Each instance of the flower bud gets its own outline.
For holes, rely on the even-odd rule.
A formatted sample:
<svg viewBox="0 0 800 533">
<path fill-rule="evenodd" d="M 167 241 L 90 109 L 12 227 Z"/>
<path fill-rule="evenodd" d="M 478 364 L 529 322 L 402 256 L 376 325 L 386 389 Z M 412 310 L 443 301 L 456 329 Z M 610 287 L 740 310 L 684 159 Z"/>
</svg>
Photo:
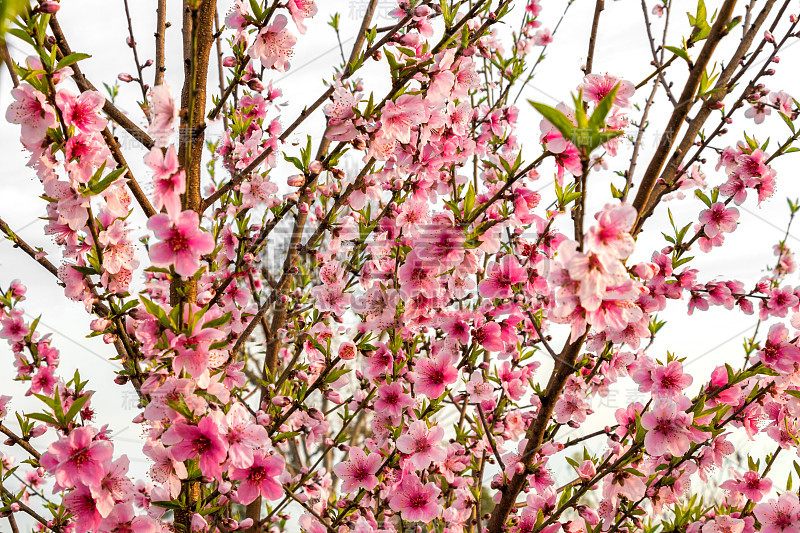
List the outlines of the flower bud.
<svg viewBox="0 0 800 533">
<path fill-rule="evenodd" d="M 52 0 L 46 0 L 40 4 L 39 8 L 40 12 L 48 14 L 54 14 L 58 12 L 60 8 L 60 4 L 56 1 Z"/>
<path fill-rule="evenodd" d="M 300 174 L 289 177 L 287 180 L 287 185 L 293 187 L 298 187 L 302 186 L 305 182 L 305 175 Z"/>
<path fill-rule="evenodd" d="M 121 73 L 118 75 L 118 79 L 123 82 L 128 83 L 133 81 L 135 79 L 130 74 L 126 73 Z"/>
<path fill-rule="evenodd" d="M 319 160 L 315 160 L 310 163 L 309 168 L 310 172 L 314 174 L 319 174 L 322 172 L 323 168 L 322 164 Z"/>
<path fill-rule="evenodd" d="M 247 82 L 248 87 L 252 90 L 258 92 L 262 92 L 265 88 L 265 87 L 261 81 L 256 79 L 252 79 Z"/>
<path fill-rule="evenodd" d="M 224 58 L 222 63 L 224 67 L 231 67 L 235 66 L 237 62 L 236 58 L 232 56 L 229 56 Z"/>
<path fill-rule="evenodd" d="M 239 522 L 239 528 L 243 530 L 249 528 L 253 525 L 253 521 L 254 522 L 252 518 L 247 518 Z"/>
<path fill-rule="evenodd" d="M 287 396 L 275 396 L 271 401 L 272 404 L 278 407 L 284 407 L 290 404 L 291 403 L 291 399 Z"/>
<path fill-rule="evenodd" d="M 34 427 L 30 433 L 31 438 L 35 438 L 40 436 L 46 433 L 47 431 L 47 427 L 43 425 L 38 425 Z"/>
<path fill-rule="evenodd" d="M 355 345 L 351 342 L 344 342 L 340 345 L 338 354 L 341 359 L 346 361 L 353 360 L 356 356 L 357 350 Z"/>
</svg>

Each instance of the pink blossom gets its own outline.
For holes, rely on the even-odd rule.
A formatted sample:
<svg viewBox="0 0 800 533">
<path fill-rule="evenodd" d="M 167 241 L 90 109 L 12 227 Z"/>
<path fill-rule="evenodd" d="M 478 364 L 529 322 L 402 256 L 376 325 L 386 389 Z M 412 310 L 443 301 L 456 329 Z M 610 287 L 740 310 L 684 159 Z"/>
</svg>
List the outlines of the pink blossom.
<svg viewBox="0 0 800 533">
<path fill-rule="evenodd" d="M 86 427 L 79 427 L 70 432 L 68 436 L 61 438 L 50 445 L 47 452 L 42 457 L 42 465 L 54 475 L 59 486 L 66 488 L 72 487 L 80 483 L 87 486 L 98 486 L 105 475 L 105 463 L 112 458 L 113 446 L 108 440 L 94 440 L 96 433 L 93 429 Z"/>
<path fill-rule="evenodd" d="M 800 505 L 797 494 L 790 491 L 785 491 L 776 499 L 772 499 L 767 502 L 757 504 L 753 509 L 753 513 L 761 524 L 761 533 L 794 533 L 800 530 Z"/>
<path fill-rule="evenodd" d="M 494 262 L 490 264 L 487 270 L 485 279 L 480 282 L 479 287 L 481 295 L 488 298 L 508 298 L 512 296 L 512 287 L 517 284 L 525 282 L 528 278 L 526 270 L 521 267 L 515 256 L 511 255 L 506 255 L 500 263 Z"/>
<path fill-rule="evenodd" d="M 32 147 L 41 143 L 48 129 L 56 125 L 56 115 L 52 106 L 48 103 L 44 94 L 36 90 L 30 84 L 24 83 L 10 92 L 16 101 L 10 104 L 6 112 L 6 119 L 10 122 L 21 126 L 22 141 L 24 145 Z"/>
<path fill-rule="evenodd" d="M 219 479 L 222 475 L 221 463 L 226 459 L 228 444 L 220 434 L 218 424 L 212 416 L 205 416 L 195 425 L 184 422 L 179 422 L 170 429 L 174 432 L 173 438 L 164 438 L 165 444 L 176 444 L 170 448 L 173 457 L 180 462 L 192 458 L 198 458 L 200 469 L 204 475 Z"/>
<path fill-rule="evenodd" d="M 770 491 L 772 487 L 772 481 L 762 477 L 758 472 L 751 470 L 740 475 L 734 471 L 734 479 L 727 480 L 720 484 L 720 488 L 741 493 L 746 498 L 755 502 L 760 502 L 764 495 Z"/>
<path fill-rule="evenodd" d="M 149 219 L 148 226 L 162 242 L 156 243 L 150 247 L 150 259 L 154 266 L 165 267 L 174 266 L 176 272 L 183 277 L 190 277 L 197 271 L 200 265 L 200 256 L 211 253 L 214 248 L 214 241 L 211 234 L 203 231 L 199 228 L 199 215 L 190 209 L 182 212 L 173 218 L 165 214 L 155 215 Z"/>
<path fill-rule="evenodd" d="M 436 399 L 440 397 L 448 386 L 456 382 L 458 377 L 458 373 L 449 356 L 441 354 L 434 358 L 425 358 L 421 359 L 416 362 L 412 376 L 415 386 L 415 392 L 426 396 L 430 399 Z"/>
<path fill-rule="evenodd" d="M 428 523 L 438 516 L 439 510 L 438 498 L 441 491 L 432 481 L 423 485 L 418 476 L 412 473 L 405 476 L 390 498 L 390 507 L 401 514 L 405 520 Z"/>
<path fill-rule="evenodd" d="M 701 212 L 699 220 L 703 225 L 704 232 L 708 237 L 713 238 L 722 233 L 728 233 L 732 232 L 736 229 L 739 216 L 739 211 L 735 208 L 726 208 L 725 204 L 717 202 L 712 207 Z"/>
<path fill-rule="evenodd" d="M 287 21 L 286 17 L 281 14 L 276 16 L 270 25 L 261 29 L 252 45 L 247 50 L 249 56 L 260 61 L 265 68 L 274 69 L 280 72 L 285 72 L 289 67 L 289 59 L 293 53 L 293 48 L 296 43 L 296 37 L 286 29 Z"/>
<path fill-rule="evenodd" d="M 590 74 L 585 76 L 581 87 L 583 90 L 583 101 L 598 103 L 614 89 L 614 87 L 620 86 L 615 97 L 614 104 L 620 107 L 627 108 L 631 106 L 629 99 L 635 93 L 635 88 L 632 82 L 615 77 L 607 74 L 603 75 Z"/>
<path fill-rule="evenodd" d="M 681 362 L 677 361 L 672 361 L 664 366 L 660 365 L 656 366 L 652 373 L 653 386 L 651 390 L 654 398 L 673 398 L 682 395 L 683 390 L 690 386 L 693 381 L 692 376 L 683 372 L 683 367 Z"/>
<path fill-rule="evenodd" d="M 714 519 L 705 523 L 702 528 L 702 533 L 742 533 L 745 526 L 745 521 L 738 518 L 733 518 L 727 515 L 716 515 Z"/>
<path fill-rule="evenodd" d="M 378 398 L 375 402 L 375 408 L 380 411 L 394 416 L 398 416 L 402 415 L 405 409 L 413 405 L 414 403 L 409 394 L 406 393 L 402 385 L 398 380 L 389 384 L 382 385 L 378 390 Z"/>
<path fill-rule="evenodd" d="M 401 436 L 397 440 L 397 449 L 405 454 L 409 454 L 412 462 L 417 469 L 422 470 L 428 468 L 432 462 L 440 462 L 446 459 L 446 451 L 441 445 L 441 441 L 444 435 L 444 431 L 440 426 L 436 425 L 429 428 L 425 421 L 419 420 L 412 423 L 409 427 L 408 432 Z"/>
<path fill-rule="evenodd" d="M 641 416 L 642 427 L 648 431 L 644 439 L 645 448 L 650 455 L 659 456 L 669 453 L 673 456 L 679 456 L 688 451 L 690 443 L 688 430 L 691 422 L 691 415 L 679 410 L 677 402 L 667 399 L 658 399 L 654 404 L 652 408 Z"/>
<path fill-rule="evenodd" d="M 82 132 L 88 134 L 101 131 L 106 127 L 107 120 L 99 115 L 99 113 L 105 103 L 105 99 L 100 93 L 93 91 L 87 91 L 82 93 L 77 97 L 67 90 L 62 89 L 56 95 L 56 103 L 61 110 L 64 121 L 67 126 L 73 126 Z"/>
<path fill-rule="evenodd" d="M 293 20 L 299 31 L 302 35 L 306 33 L 306 28 L 304 24 L 304 19 L 313 17 L 317 12 L 317 7 L 314 0 L 288 0 L 286 6 L 289 10 Z"/>
<path fill-rule="evenodd" d="M 185 172 L 179 169 L 178 157 L 174 145 L 170 145 L 165 152 L 160 148 L 155 147 L 144 157 L 144 161 L 154 172 L 153 178 L 154 182 L 153 207 L 158 210 L 165 206 L 169 215 L 176 216 L 181 210 L 181 200 L 180 195 L 186 192 Z"/>
<path fill-rule="evenodd" d="M 591 227 L 586 237 L 586 243 L 589 248 L 597 252 L 606 252 L 622 258 L 628 257 L 633 251 L 635 243 L 629 233 L 636 219 L 636 210 L 629 204 L 625 203 L 620 205 L 609 204 L 600 212 L 595 215 L 597 223 Z"/>
<path fill-rule="evenodd" d="M 148 132 L 153 136 L 157 147 L 161 147 L 166 146 L 169 138 L 173 133 L 176 121 L 178 117 L 178 106 L 172 95 L 169 85 L 163 84 L 152 88 L 150 91 L 152 114 L 152 118 Z"/>
<path fill-rule="evenodd" d="M 285 471 L 285 461 L 280 455 L 272 455 L 268 456 L 259 451 L 254 454 L 254 460 L 251 466 L 245 469 L 233 468 L 230 475 L 231 479 L 241 481 L 237 493 L 240 502 L 246 505 L 254 501 L 257 497 L 262 496 L 272 501 L 277 500 L 283 496 L 283 490 L 280 483 L 275 479 Z"/>
<path fill-rule="evenodd" d="M 396 101 L 387 101 L 381 114 L 382 132 L 383 136 L 393 139 L 405 144 L 410 142 L 411 131 L 412 127 L 425 121 L 425 110 L 421 96 L 408 94 L 398 97 Z"/>
<path fill-rule="evenodd" d="M 343 481 L 341 489 L 345 492 L 352 492 L 357 489 L 373 490 L 378 485 L 378 480 L 375 474 L 378 470 L 382 462 L 381 456 L 377 453 L 372 453 L 368 455 L 361 449 L 356 447 L 351 447 L 349 451 L 349 461 L 338 464 L 333 468 L 334 473 Z"/>
</svg>

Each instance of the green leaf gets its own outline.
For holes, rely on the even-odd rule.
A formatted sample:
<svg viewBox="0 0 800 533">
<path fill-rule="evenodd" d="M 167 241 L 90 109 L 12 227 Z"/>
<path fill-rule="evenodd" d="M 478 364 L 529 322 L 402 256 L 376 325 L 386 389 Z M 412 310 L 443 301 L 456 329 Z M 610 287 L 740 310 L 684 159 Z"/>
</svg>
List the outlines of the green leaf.
<svg viewBox="0 0 800 533">
<path fill-rule="evenodd" d="M 141 299 L 148 313 L 157 318 L 163 327 L 169 329 L 171 325 L 169 318 L 163 308 L 141 295 Z"/>
<path fill-rule="evenodd" d="M 29 2 L 26 0 L 0 0 L 0 35 L 1 33 L 3 39 L 8 29 L 11 21 L 24 11 Z"/>
<path fill-rule="evenodd" d="M 208 321 L 203 324 L 202 329 L 211 328 L 217 328 L 224 325 L 230 320 L 232 315 L 231 312 L 228 312 L 222 316 L 212 320 Z"/>
<path fill-rule="evenodd" d="M 671 46 L 664 46 L 664 50 L 665 49 L 671 52 L 677 56 L 683 58 L 687 63 L 691 64 L 690 57 L 685 49 Z"/>
<path fill-rule="evenodd" d="M 70 407 L 65 416 L 66 421 L 67 423 L 71 422 L 87 402 L 90 398 L 90 394 L 86 394 L 76 399 Z"/>
<path fill-rule="evenodd" d="M 56 71 L 76 63 L 81 60 L 91 57 L 91 55 L 83 53 L 72 53 L 59 61 L 55 68 Z"/>
<path fill-rule="evenodd" d="M 592 129 L 596 129 L 599 130 L 605 128 L 605 120 L 613 105 L 615 98 L 620 86 L 617 84 L 597 105 L 587 125 Z"/>
<path fill-rule="evenodd" d="M 571 139 L 575 137 L 575 127 L 571 122 L 568 117 L 558 110 L 547 105 L 535 102 L 529 100 L 530 105 L 532 106 L 559 131 L 565 139 Z"/>
</svg>

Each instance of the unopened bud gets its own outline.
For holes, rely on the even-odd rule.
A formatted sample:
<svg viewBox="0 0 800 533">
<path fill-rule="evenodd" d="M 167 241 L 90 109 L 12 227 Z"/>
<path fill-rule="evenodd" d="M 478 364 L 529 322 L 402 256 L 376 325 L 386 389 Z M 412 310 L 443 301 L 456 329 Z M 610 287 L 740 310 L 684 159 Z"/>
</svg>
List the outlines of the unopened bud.
<svg viewBox="0 0 800 533">
<path fill-rule="evenodd" d="M 46 0 L 40 4 L 39 8 L 40 12 L 50 14 L 54 14 L 58 12 L 60 8 L 60 4 L 58 2 L 51 0 Z"/>
<path fill-rule="evenodd" d="M 235 66 L 237 62 L 235 57 L 231 56 L 229 56 L 224 58 L 222 63 L 224 67 L 231 67 Z"/>
<path fill-rule="evenodd" d="M 133 81 L 134 79 L 131 74 L 125 73 L 121 73 L 118 75 L 118 79 L 123 82 L 128 83 Z"/>
<path fill-rule="evenodd" d="M 258 92 L 262 92 L 265 88 L 265 87 L 261 81 L 256 79 L 252 79 L 247 82 L 248 87 L 252 90 Z"/>
</svg>

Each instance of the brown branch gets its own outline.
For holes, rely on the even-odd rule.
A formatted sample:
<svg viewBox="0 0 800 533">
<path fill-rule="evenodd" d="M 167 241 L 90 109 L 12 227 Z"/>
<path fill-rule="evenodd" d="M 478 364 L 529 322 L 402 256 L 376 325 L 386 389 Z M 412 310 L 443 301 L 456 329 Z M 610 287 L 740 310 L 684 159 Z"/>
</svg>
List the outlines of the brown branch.
<svg viewBox="0 0 800 533">
<path fill-rule="evenodd" d="M 593 62 L 594 60 L 595 47 L 601 12 L 604 10 L 604 0 L 596 0 L 595 8 L 589 41 L 586 65 L 583 72 L 587 75 L 592 73 Z"/>
<path fill-rule="evenodd" d="M 586 331 L 580 338 L 573 343 L 567 342 L 564 346 L 560 355 L 561 361 L 556 364 L 541 401 L 541 406 L 526 435 L 528 441 L 521 460 L 526 467 L 524 472 L 515 474 L 503 488 L 501 500 L 495 507 L 491 515 L 487 528 L 489 533 L 501 533 L 512 508 L 527 479 L 528 474 L 527 469 L 531 464 L 537 451 L 541 445 L 552 413 L 569 376 L 574 372 L 574 365 L 586 336 Z"/>
<path fill-rule="evenodd" d="M 155 65 L 154 86 L 158 86 L 163 84 L 165 69 L 165 36 L 167 25 L 166 18 L 167 4 L 167 0 L 158 0 L 157 15 L 157 22 L 155 36 Z"/>
<path fill-rule="evenodd" d="M 139 60 L 137 47 L 133 31 L 132 19 L 131 18 L 128 0 L 123 0 L 129 33 L 130 43 L 130 48 L 132 49 L 134 60 L 138 75 L 138 81 L 143 97 L 143 103 L 146 103 L 147 99 L 147 88 L 143 78 L 142 66 Z"/>
<path fill-rule="evenodd" d="M 693 67 L 690 71 L 689 77 L 680 96 L 679 105 L 675 107 L 657 147 L 656 151 L 647 169 L 633 204 L 640 215 L 646 206 L 657 180 L 675 141 L 676 135 L 688 113 L 693 103 L 701 79 L 716 47 L 726 33 L 725 28 L 733 12 L 737 0 L 725 0 L 712 27 L 705 43 Z"/>
<path fill-rule="evenodd" d="M 0 423 L 0 432 L 7 436 L 13 443 L 19 446 L 27 452 L 37 461 L 39 461 L 41 454 L 34 448 L 30 445 L 28 441 L 17 435 L 10 429 Z"/>
</svg>

